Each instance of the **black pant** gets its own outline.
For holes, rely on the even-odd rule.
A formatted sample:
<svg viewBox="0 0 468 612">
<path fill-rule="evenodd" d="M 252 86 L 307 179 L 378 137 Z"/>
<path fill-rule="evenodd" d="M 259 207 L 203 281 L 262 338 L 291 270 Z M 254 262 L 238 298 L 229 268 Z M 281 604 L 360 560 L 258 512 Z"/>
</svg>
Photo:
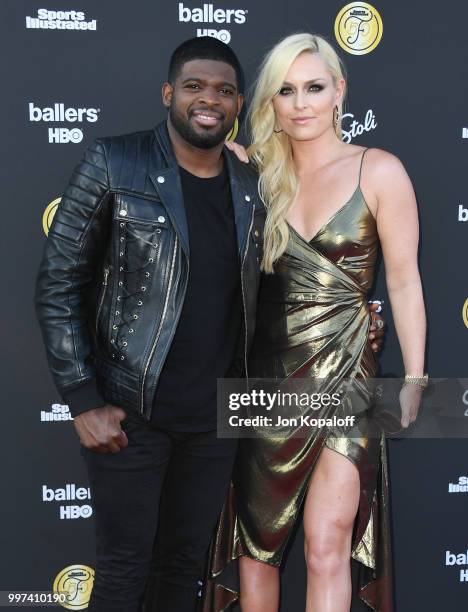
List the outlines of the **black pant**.
<svg viewBox="0 0 468 612">
<path fill-rule="evenodd" d="M 127 411 L 128 417 L 121 423 L 129 441 L 128 446 L 117 453 L 98 454 L 81 446 L 81 451 L 86 463 L 93 504 L 97 549 L 97 560 L 93 590 L 88 610 L 92 612 L 141 612 L 148 578 L 151 570 L 155 579 L 151 589 L 151 601 L 146 601 L 144 609 L 153 612 L 193 612 L 196 608 L 199 585 L 211 536 L 228 490 L 237 443 L 234 439 L 218 439 L 215 431 L 196 433 L 171 432 L 150 426 L 138 415 Z M 156 533 L 157 537 L 157 558 L 153 557 Z"/>
</svg>

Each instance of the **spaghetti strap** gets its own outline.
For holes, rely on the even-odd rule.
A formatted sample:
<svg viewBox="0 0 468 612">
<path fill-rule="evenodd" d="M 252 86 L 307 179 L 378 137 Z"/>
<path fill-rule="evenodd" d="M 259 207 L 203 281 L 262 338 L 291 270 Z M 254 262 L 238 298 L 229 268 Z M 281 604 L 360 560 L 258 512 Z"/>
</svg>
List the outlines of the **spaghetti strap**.
<svg viewBox="0 0 468 612">
<path fill-rule="evenodd" d="M 363 161 L 365 153 L 369 150 L 369 148 L 365 148 L 362 154 L 361 159 L 360 167 L 359 172 L 358 185 L 360 188 L 361 181 L 361 177 Z"/>
</svg>

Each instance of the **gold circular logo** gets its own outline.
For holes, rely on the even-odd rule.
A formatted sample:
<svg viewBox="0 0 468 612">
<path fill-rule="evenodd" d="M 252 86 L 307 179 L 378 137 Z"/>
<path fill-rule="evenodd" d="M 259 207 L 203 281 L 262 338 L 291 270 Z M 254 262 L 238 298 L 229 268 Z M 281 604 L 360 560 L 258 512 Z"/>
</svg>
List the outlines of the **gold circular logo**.
<svg viewBox="0 0 468 612">
<path fill-rule="evenodd" d="M 81 610 L 87 608 L 89 602 L 94 580 L 94 570 L 88 566 L 79 564 L 75 564 L 65 568 L 58 573 L 53 584 L 53 593 L 65 593 L 65 601 L 60 603 L 64 608 L 72 610 Z"/>
<path fill-rule="evenodd" d="M 338 42 L 343 49 L 349 53 L 357 55 L 365 54 L 374 50 L 377 46 L 382 38 L 383 28 L 382 20 L 378 11 L 371 5 L 365 2 L 352 2 L 341 9 L 336 18 L 335 23 L 335 35 Z"/>
<path fill-rule="evenodd" d="M 59 203 L 60 203 L 62 197 L 59 197 L 50 202 L 44 211 L 42 219 L 43 229 L 47 237 L 53 219 Z"/>
<path fill-rule="evenodd" d="M 464 303 L 463 307 L 462 308 L 462 315 L 463 321 L 466 327 L 468 328 L 468 298 L 467 298 Z"/>
<path fill-rule="evenodd" d="M 226 140 L 230 140 L 234 141 L 237 136 L 239 128 L 239 125 L 237 117 L 236 118 L 234 124 L 231 130 L 226 137 Z"/>
</svg>

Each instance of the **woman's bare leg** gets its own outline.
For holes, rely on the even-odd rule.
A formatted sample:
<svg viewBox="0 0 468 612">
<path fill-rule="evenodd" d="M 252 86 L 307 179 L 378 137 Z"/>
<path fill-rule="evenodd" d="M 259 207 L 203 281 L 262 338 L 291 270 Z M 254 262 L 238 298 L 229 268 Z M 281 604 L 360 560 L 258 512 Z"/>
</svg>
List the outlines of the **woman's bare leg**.
<svg viewBox="0 0 468 612">
<path fill-rule="evenodd" d="M 243 555 L 240 559 L 240 603 L 242 612 L 277 612 L 279 607 L 279 568 L 250 558 Z"/>
<path fill-rule="evenodd" d="M 352 531 L 359 503 L 360 489 L 360 481 L 358 469 L 348 458 L 324 446 L 312 474 L 304 509 L 305 553 L 307 568 L 307 595 L 306 612 L 349 612 L 351 603 L 351 585 L 350 562 Z"/>
</svg>

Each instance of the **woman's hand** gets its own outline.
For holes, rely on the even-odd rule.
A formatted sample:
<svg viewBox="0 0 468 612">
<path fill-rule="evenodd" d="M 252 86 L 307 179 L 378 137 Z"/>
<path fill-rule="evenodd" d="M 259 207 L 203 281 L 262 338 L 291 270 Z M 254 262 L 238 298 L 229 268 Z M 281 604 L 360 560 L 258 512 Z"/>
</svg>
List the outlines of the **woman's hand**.
<svg viewBox="0 0 468 612">
<path fill-rule="evenodd" d="M 417 417 L 422 395 L 424 389 L 416 384 L 408 383 L 403 384 L 399 396 L 402 417 L 401 418 L 401 424 L 403 428 L 407 428 L 409 424 L 415 421 Z"/>
<path fill-rule="evenodd" d="M 249 163 L 249 159 L 245 147 L 233 141 L 226 140 L 225 145 L 228 149 L 235 153 L 239 160 L 245 163 Z"/>
</svg>

